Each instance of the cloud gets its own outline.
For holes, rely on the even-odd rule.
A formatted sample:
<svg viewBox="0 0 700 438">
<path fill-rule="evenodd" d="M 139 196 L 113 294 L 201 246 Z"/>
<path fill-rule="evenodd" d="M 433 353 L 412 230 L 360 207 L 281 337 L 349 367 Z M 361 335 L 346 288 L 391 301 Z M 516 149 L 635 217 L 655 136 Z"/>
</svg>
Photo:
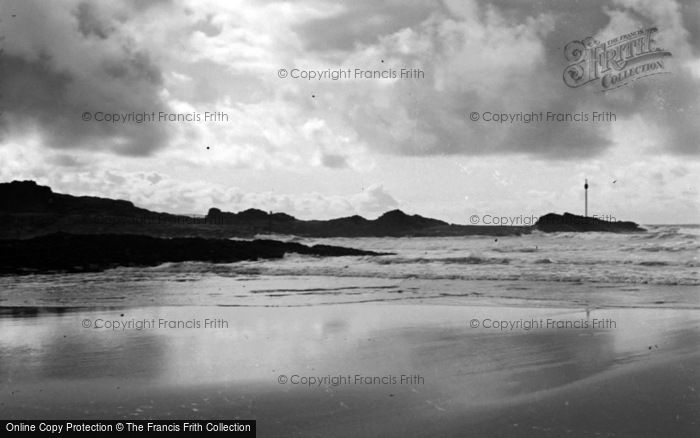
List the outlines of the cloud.
<svg viewBox="0 0 700 438">
<path fill-rule="evenodd" d="M 371 186 L 361 194 L 354 197 L 351 202 L 357 205 L 357 211 L 367 214 L 379 214 L 399 207 L 399 202 L 391 195 L 386 191 L 382 185 L 374 185 Z"/>
<path fill-rule="evenodd" d="M 80 168 L 85 166 L 85 163 L 84 163 L 74 156 L 63 154 L 58 154 L 48 158 L 47 162 L 56 166 L 62 167 L 73 168 Z"/>
<path fill-rule="evenodd" d="M 554 0 L 532 4 L 513 0 L 422 2 L 365 0 L 331 5 L 313 0 L 290 3 L 270 1 L 210 2 L 183 0 L 155 2 L 85 2 L 73 0 L 45 5 L 34 1 L 10 2 L 16 20 L 5 20 L 5 72 L 2 86 L 5 108 L 1 131 L 6 139 L 30 132 L 40 133 L 46 148 L 95 150 L 130 156 L 145 156 L 171 149 L 201 148 L 202 143 L 224 145 L 241 165 L 343 168 L 361 170 L 382 154 L 405 156 L 522 154 L 560 160 L 597 156 L 613 146 L 611 124 L 549 123 L 506 125 L 469 121 L 469 112 L 550 112 L 615 111 L 620 119 L 642 118 L 656 127 L 658 149 L 678 154 L 697 154 L 700 79 L 697 74 L 698 57 L 697 26 L 686 18 L 700 15 L 697 2 L 597 0 L 575 10 Z M 563 46 L 569 41 L 591 35 L 614 35 L 652 24 L 660 28 L 660 43 L 673 52 L 671 76 L 639 81 L 615 93 L 599 94 L 588 88 L 569 90 L 560 78 L 564 67 Z M 226 111 L 236 122 L 223 126 L 83 122 L 82 111 L 127 112 Z M 409 80 L 381 79 L 330 81 L 281 80 L 275 73 L 279 68 L 347 68 L 367 70 L 414 68 L 424 70 L 425 78 Z M 319 126 L 309 134 L 308 125 Z"/>
<path fill-rule="evenodd" d="M 75 1 L 47 4 L 29 1 L 5 5 L 17 17 L 5 19 L 3 25 L 5 39 L 4 43 L 2 91 L 4 112 L 0 128 L 4 139 L 28 133 L 39 133 L 46 148 L 69 149 L 106 150 L 118 154 L 137 156 L 147 155 L 167 145 L 169 136 L 165 126 L 121 125 L 82 120 L 82 113 L 99 111 L 120 113 L 166 111 L 167 104 L 160 95 L 163 84 L 161 69 L 148 51 L 140 47 L 134 34 L 123 22 L 138 11 L 126 9 L 126 3 L 114 8 L 106 3 L 82 3 Z"/>
<path fill-rule="evenodd" d="M 697 77 L 693 49 L 681 13 L 691 7 L 673 2 L 594 2 L 587 8 L 573 10 L 553 1 L 541 2 L 536 5 L 509 1 L 473 2 L 450 2 L 428 9 L 411 4 L 404 9 L 391 2 L 376 8 L 360 2 L 351 4 L 332 16 L 308 21 L 296 27 L 305 51 L 297 53 L 294 65 L 309 68 L 359 67 L 363 69 L 420 68 L 426 72 L 425 80 L 403 81 L 353 81 L 312 84 L 334 108 L 346 109 L 341 116 L 329 115 L 325 119 L 330 131 L 350 126 L 370 151 L 408 156 L 513 154 L 525 153 L 532 156 L 562 160 L 597 156 L 613 146 L 612 125 L 604 123 L 557 122 L 511 125 L 469 121 L 470 111 L 524 113 L 545 111 L 568 114 L 614 111 L 619 119 L 631 119 L 640 116 L 658 127 L 657 149 L 672 153 L 691 154 L 699 151 L 695 140 L 699 132 L 692 120 L 700 115 L 700 82 Z M 602 94 L 586 88 L 571 90 L 564 85 L 561 76 L 566 63 L 562 47 L 569 41 L 599 34 L 617 35 L 653 24 L 661 29 L 659 41 L 674 53 L 672 74 L 662 79 L 641 81 L 615 93 Z M 382 26 L 374 26 L 370 16 L 382 20 L 388 7 L 400 11 Z M 342 18 L 364 17 L 361 25 L 344 27 L 339 24 Z M 337 35 L 346 37 L 354 32 L 361 34 L 351 45 Z"/>
<path fill-rule="evenodd" d="M 247 191 L 239 187 L 200 180 L 181 180 L 160 172 L 126 171 L 105 163 L 77 163 L 70 156 L 58 155 L 46 160 L 57 165 L 54 171 L 46 171 L 39 167 L 33 167 L 27 163 L 35 158 L 15 156 L 15 161 L 21 163 L 23 170 L 0 171 L 0 180 L 4 182 L 16 179 L 32 179 L 41 184 L 50 186 L 54 192 L 105 197 L 132 201 L 135 205 L 155 211 L 185 214 L 204 214 L 213 207 L 236 212 L 251 208 L 287 213 L 306 219 L 327 219 L 358 214 L 370 217 L 377 216 L 389 210 L 401 207 L 400 203 L 380 184 L 371 185 L 359 192 L 342 195 L 326 195 L 313 191 L 293 193 L 266 191 Z"/>
<path fill-rule="evenodd" d="M 426 2 L 414 0 L 391 0 L 379 2 L 371 0 L 362 0 L 354 2 L 351 6 L 341 7 L 335 6 L 335 13 L 320 17 L 311 19 L 297 25 L 293 29 L 299 36 L 303 43 L 303 50 L 308 51 L 328 52 L 337 50 L 344 51 L 352 51 L 358 47 L 377 43 L 380 37 L 393 34 L 420 24 L 437 8 L 442 9 L 441 5 L 437 4 L 432 5 Z"/>
<path fill-rule="evenodd" d="M 699 154 L 700 148 L 697 138 L 700 138 L 700 127 L 694 120 L 700 119 L 700 80 L 693 70 L 694 60 L 690 32 L 684 28 L 682 13 L 683 9 L 679 3 L 672 1 L 662 2 L 617 0 L 613 3 L 621 9 L 609 9 L 607 12 L 610 18 L 608 25 L 599 32 L 598 38 L 623 34 L 628 30 L 654 26 L 659 27 L 659 33 L 655 38 L 659 46 L 672 52 L 672 58 L 667 60 L 671 74 L 662 79 L 650 78 L 638 81 L 632 86 L 622 89 L 607 96 L 608 106 L 618 114 L 629 119 L 636 117 L 643 119 L 645 123 L 656 130 L 656 153 L 665 151 L 682 154 Z M 696 3 L 696 10 L 700 8 Z"/>
</svg>

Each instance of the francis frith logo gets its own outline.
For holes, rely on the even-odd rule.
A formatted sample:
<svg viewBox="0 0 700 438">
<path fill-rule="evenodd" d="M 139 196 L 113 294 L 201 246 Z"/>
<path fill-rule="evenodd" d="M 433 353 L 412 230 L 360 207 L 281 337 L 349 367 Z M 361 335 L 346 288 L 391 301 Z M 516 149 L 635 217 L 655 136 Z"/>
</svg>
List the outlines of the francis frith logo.
<svg viewBox="0 0 700 438">
<path fill-rule="evenodd" d="M 668 73 L 665 58 L 671 56 L 671 52 L 658 47 L 654 37 L 659 30 L 655 27 L 635 31 L 609 40 L 604 42 L 600 42 L 591 37 L 569 42 L 564 49 L 566 59 L 570 63 L 563 72 L 563 80 L 567 86 L 574 88 L 593 83 L 602 91 L 609 91 L 624 86 L 637 79 L 657 74 Z"/>
</svg>

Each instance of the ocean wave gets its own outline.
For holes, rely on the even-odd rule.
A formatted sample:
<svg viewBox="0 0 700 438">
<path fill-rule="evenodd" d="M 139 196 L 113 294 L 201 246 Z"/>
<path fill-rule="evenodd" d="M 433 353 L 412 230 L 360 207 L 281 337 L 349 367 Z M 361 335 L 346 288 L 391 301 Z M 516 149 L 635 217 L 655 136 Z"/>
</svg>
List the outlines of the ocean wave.
<svg viewBox="0 0 700 438">
<path fill-rule="evenodd" d="M 236 264 L 220 265 L 199 262 L 195 263 L 188 262 L 170 265 L 165 272 L 162 267 L 149 269 L 160 270 L 166 280 L 170 278 L 168 274 L 185 271 L 229 277 L 244 280 L 263 276 L 282 277 L 326 276 L 344 278 L 420 279 L 431 280 L 490 280 L 494 281 L 515 280 L 551 282 L 573 282 L 695 286 L 700 286 L 700 278 L 679 272 L 672 274 L 666 270 L 654 270 L 656 266 L 670 267 L 659 260 L 646 263 L 642 262 L 629 265 L 644 267 L 645 271 L 612 272 L 597 270 L 587 270 L 582 272 L 542 270 L 525 271 L 518 269 L 499 270 L 491 268 L 487 271 L 466 271 L 460 272 L 431 269 L 427 265 L 422 269 L 413 268 L 405 264 L 403 269 L 390 269 L 385 265 L 346 265 L 330 266 L 321 264 L 301 265 L 289 265 L 260 262 L 250 262 Z M 129 270 L 142 268 L 121 268 Z M 688 262 L 696 266 L 698 262 Z M 539 264 L 549 264 L 543 261 Z"/>
<path fill-rule="evenodd" d="M 644 261 L 637 263 L 637 265 L 642 266 L 669 266 L 670 264 L 669 262 L 659 261 Z"/>
<path fill-rule="evenodd" d="M 648 266 L 690 266 L 688 261 L 678 260 L 680 261 L 670 261 L 644 260 L 640 261 L 627 259 L 617 259 L 581 260 L 553 259 L 552 258 L 546 257 L 528 261 L 519 261 L 524 264 L 553 264 L 573 266 L 623 266 L 627 265 Z"/>
<path fill-rule="evenodd" d="M 494 258 L 474 256 L 468 256 L 464 257 L 432 258 L 413 258 L 391 257 L 379 257 L 373 262 L 380 265 L 405 264 L 427 264 L 431 263 L 452 264 L 474 265 L 477 264 L 506 264 L 510 263 L 511 259 L 505 258 Z"/>
<path fill-rule="evenodd" d="M 511 248 L 505 247 L 507 248 L 495 248 L 491 251 L 502 253 L 534 253 L 539 251 L 541 250 L 537 247 L 529 247 Z"/>
<path fill-rule="evenodd" d="M 691 251 L 695 251 L 700 249 L 700 245 L 694 245 L 692 246 L 658 246 L 646 247 L 640 248 L 640 250 L 650 252 L 674 252 Z"/>
<path fill-rule="evenodd" d="M 254 239 L 270 240 L 274 240 L 286 242 L 302 242 L 308 239 L 298 236 L 294 235 L 284 234 L 269 233 L 267 234 L 255 234 Z M 245 240 L 251 240 L 249 239 L 242 239 Z"/>
<path fill-rule="evenodd" d="M 393 255 L 352 257 L 322 258 L 293 254 L 274 260 L 246 261 L 229 264 L 198 262 L 171 263 L 149 268 L 121 268 L 97 276 L 96 283 L 106 276 L 109 284 L 154 279 L 165 282 L 190 281 L 218 276 L 243 281 L 263 277 L 295 277 L 314 276 L 400 279 L 452 280 L 514 280 L 560 282 L 565 281 L 599 283 L 669 285 L 700 285 L 697 254 L 692 251 L 700 249 L 697 237 L 679 237 L 688 233 L 686 228 L 675 226 L 656 226 L 647 233 L 623 235 L 604 233 L 535 233 L 524 236 L 499 237 L 496 243 L 493 238 L 417 238 L 413 239 L 381 238 L 343 239 L 334 238 L 304 240 L 324 244 L 346 246 L 393 253 Z M 276 238 L 294 238 L 277 234 Z M 661 236 L 675 235 L 676 239 Z"/>
<path fill-rule="evenodd" d="M 649 240 L 689 239 L 697 240 L 700 235 L 700 226 L 692 225 L 681 225 L 677 226 L 648 226 L 649 232 L 641 235 L 635 235 L 637 237 Z"/>
</svg>

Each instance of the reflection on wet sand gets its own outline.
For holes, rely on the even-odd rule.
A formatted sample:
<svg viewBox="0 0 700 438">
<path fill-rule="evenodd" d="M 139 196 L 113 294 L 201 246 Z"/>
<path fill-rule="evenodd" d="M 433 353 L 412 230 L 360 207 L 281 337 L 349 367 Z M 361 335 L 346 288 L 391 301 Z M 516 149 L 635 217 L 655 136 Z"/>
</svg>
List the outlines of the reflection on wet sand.
<svg viewBox="0 0 700 438">
<path fill-rule="evenodd" d="M 257 418 L 261 436 L 331 430 L 342 436 L 342 426 L 362 426 L 373 436 L 401 419 L 401 427 L 419 426 L 432 433 L 445 434 L 441 427 L 494 432 L 488 427 L 510 427 L 496 417 L 517 406 L 529 410 L 530 417 L 557 423 L 555 418 L 548 419 L 544 406 L 559 397 L 572 404 L 593 385 L 617 387 L 616 397 L 635 407 L 640 418 L 654 413 L 643 397 L 655 397 L 655 404 L 679 415 L 678 430 L 697 424 L 698 391 L 700 387 L 696 372 L 663 371 L 679 366 L 696 371 L 700 344 L 700 311 L 645 309 L 594 310 L 587 316 L 585 310 L 423 305 L 366 305 L 356 304 L 299 308 L 162 307 L 40 313 L 24 311 L 0 317 L 0 405 L 9 418 L 141 418 Z M 615 329 L 558 329 L 552 328 L 503 330 L 469 327 L 473 319 L 582 321 L 588 318 L 607 318 L 616 322 Z M 227 328 L 163 328 L 112 330 L 94 327 L 96 320 L 125 322 L 142 320 L 200 322 L 209 319 L 227 320 Z M 617 399 L 590 397 L 589 409 L 621 409 Z M 635 382 L 636 387 L 621 383 L 624 376 L 659 368 L 654 378 Z M 407 384 L 393 383 L 390 377 L 421 376 Z M 610 431 L 623 430 L 613 418 L 605 425 Z M 335 376 L 348 377 L 339 384 L 330 383 Z M 366 384 L 364 377 L 386 382 Z M 315 377 L 313 385 L 297 383 Z M 289 380 L 280 384 L 280 374 Z M 82 327 L 88 319 L 93 327 Z"/>
</svg>

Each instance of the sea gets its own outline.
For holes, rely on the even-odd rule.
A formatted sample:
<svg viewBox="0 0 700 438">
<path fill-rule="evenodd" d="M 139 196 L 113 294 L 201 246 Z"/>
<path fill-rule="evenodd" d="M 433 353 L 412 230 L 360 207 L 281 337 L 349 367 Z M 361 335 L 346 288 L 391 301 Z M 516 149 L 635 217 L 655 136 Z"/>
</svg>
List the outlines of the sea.
<svg viewBox="0 0 700 438">
<path fill-rule="evenodd" d="M 635 234 L 568 233 L 430 238 L 356 238 L 310 239 L 275 234 L 257 237 L 359 248 L 389 254 L 363 257 L 314 257 L 291 254 L 281 259 L 222 264 L 172 263 L 152 267 L 111 269 L 104 272 L 0 277 L 0 411 L 9 419 L 257 419 L 261 436 L 342 436 L 358 424 L 371 436 L 391 436 L 381 427 L 405 427 L 404 437 L 426 427 L 442 427 L 444 419 L 482 418 L 484 406 L 516 406 L 521 419 L 505 422 L 497 435 L 539 436 L 545 432 L 583 436 L 610 436 L 610 430 L 637 428 L 625 436 L 640 436 L 650 422 L 675 436 L 694 436 L 686 431 L 697 429 L 697 358 L 700 336 L 699 226 L 647 226 L 648 232 Z M 330 378 L 366 375 L 374 384 L 334 384 Z M 383 383 L 397 376 L 419 376 L 409 385 Z M 571 425 L 571 412 L 581 413 L 581 422 Z M 460 432 L 437 432 L 425 436 L 464 435 Z M 570 398 L 549 402 L 564 392 Z M 565 414 L 550 414 L 557 405 Z M 556 429 L 555 417 L 566 423 Z M 534 411 L 543 419 L 530 421 Z"/>
<path fill-rule="evenodd" d="M 617 307 L 661 307 L 700 309 L 700 225 L 646 225 L 647 232 L 628 234 L 598 233 L 534 233 L 518 236 L 411 237 L 399 238 L 305 238 L 282 235 L 261 235 L 255 237 L 297 242 L 309 245 L 320 244 L 344 246 L 391 254 L 360 257 L 319 257 L 290 254 L 281 259 L 218 264 L 196 262 L 174 263 L 142 268 L 118 268 L 95 273 L 11 276 L 0 277 L 0 308 L 94 308 L 162 306 L 309 306 L 329 304 L 373 302 L 463 304 L 594 308 Z"/>
</svg>

